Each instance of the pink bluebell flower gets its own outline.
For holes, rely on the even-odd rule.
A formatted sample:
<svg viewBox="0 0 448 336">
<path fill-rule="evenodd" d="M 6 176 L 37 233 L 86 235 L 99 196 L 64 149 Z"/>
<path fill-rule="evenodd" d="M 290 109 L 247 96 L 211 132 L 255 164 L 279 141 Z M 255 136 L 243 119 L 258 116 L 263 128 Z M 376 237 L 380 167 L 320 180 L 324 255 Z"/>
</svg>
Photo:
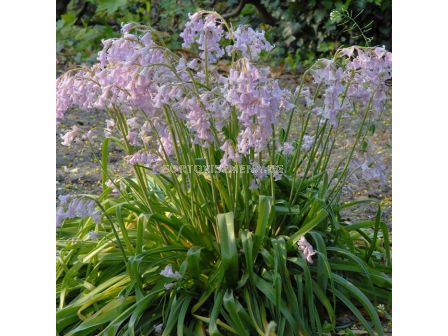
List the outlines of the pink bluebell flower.
<svg viewBox="0 0 448 336">
<path fill-rule="evenodd" d="M 312 256 L 316 254 L 312 246 L 306 239 L 304 236 L 302 236 L 297 243 L 298 246 L 303 255 L 304 259 L 306 259 L 308 263 L 312 264 L 313 263 Z"/>
</svg>

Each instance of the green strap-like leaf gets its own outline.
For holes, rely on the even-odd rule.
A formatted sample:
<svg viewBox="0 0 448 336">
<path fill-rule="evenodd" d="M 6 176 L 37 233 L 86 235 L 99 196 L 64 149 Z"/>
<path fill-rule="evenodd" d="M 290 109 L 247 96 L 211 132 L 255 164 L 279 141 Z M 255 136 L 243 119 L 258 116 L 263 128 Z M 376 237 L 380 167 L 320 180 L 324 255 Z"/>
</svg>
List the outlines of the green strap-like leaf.
<svg viewBox="0 0 448 336">
<path fill-rule="evenodd" d="M 384 333 L 382 325 L 376 310 L 372 303 L 369 300 L 362 291 L 350 282 L 337 274 L 333 274 L 333 278 L 336 283 L 341 286 L 356 298 L 363 306 L 369 315 L 374 325 L 377 332 L 380 336 L 384 335 Z M 348 303 L 344 302 L 350 310 L 355 313 L 347 304 Z M 335 294 L 339 297 L 337 293 Z"/>
<path fill-rule="evenodd" d="M 269 225 L 272 218 L 272 197 L 268 196 L 260 195 L 259 198 L 258 213 L 257 224 L 254 237 L 254 250 L 253 255 L 256 256 L 261 245 L 266 235 L 267 230 L 269 229 Z"/>
<path fill-rule="evenodd" d="M 230 285 L 234 285 L 238 280 L 239 271 L 238 264 L 238 256 L 237 252 L 234 228 L 234 215 L 232 211 L 227 213 L 217 215 L 218 228 L 220 241 L 221 253 L 222 264 L 225 270 L 225 276 Z"/>
</svg>

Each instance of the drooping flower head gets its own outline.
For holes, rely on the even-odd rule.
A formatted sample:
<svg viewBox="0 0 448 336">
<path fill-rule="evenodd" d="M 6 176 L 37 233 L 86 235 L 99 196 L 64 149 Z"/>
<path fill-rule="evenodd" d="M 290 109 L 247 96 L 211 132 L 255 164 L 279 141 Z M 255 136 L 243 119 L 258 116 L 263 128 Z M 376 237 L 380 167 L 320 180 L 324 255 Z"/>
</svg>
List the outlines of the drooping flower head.
<svg viewBox="0 0 448 336">
<path fill-rule="evenodd" d="M 183 31 L 180 35 L 184 41 L 181 47 L 188 48 L 193 44 L 197 44 L 201 52 L 200 56 L 204 61 L 207 57 L 207 63 L 216 63 L 224 54 L 224 49 L 221 47 L 220 42 L 224 34 L 223 26 L 217 15 L 210 13 L 206 14 L 196 13 L 189 16 L 189 21 L 187 22 Z"/>
<path fill-rule="evenodd" d="M 313 263 L 312 256 L 316 254 L 312 246 L 306 239 L 304 236 L 302 236 L 297 243 L 298 246 L 303 255 L 304 259 L 306 259 L 308 263 L 312 264 Z"/>
<path fill-rule="evenodd" d="M 238 27 L 233 33 L 234 40 L 234 44 L 227 47 L 226 48 L 227 53 L 230 55 L 235 51 L 240 51 L 243 57 L 247 58 L 253 61 L 258 61 L 261 51 L 271 51 L 274 47 L 266 40 L 264 31 L 257 31 L 253 30 L 250 26 L 243 25 Z M 227 33 L 226 36 L 229 40 L 232 33 Z"/>
<path fill-rule="evenodd" d="M 224 153 L 219 165 L 218 169 L 221 171 L 224 171 L 231 166 L 232 162 L 240 162 L 240 156 L 238 152 L 236 152 L 236 151 L 231 140 L 226 140 L 220 149 L 224 151 Z"/>
<path fill-rule="evenodd" d="M 169 263 L 159 274 L 165 277 L 170 278 L 177 280 L 179 280 L 183 277 L 182 276 L 178 271 L 173 272 L 172 266 Z"/>
<path fill-rule="evenodd" d="M 302 149 L 305 151 L 309 151 L 312 147 L 314 143 L 314 137 L 309 135 L 304 135 L 302 142 Z"/>
<path fill-rule="evenodd" d="M 384 110 L 388 90 L 386 82 L 392 78 L 392 53 L 388 51 L 383 47 L 365 48 L 354 46 L 349 48 L 345 48 L 341 50 L 341 54 L 345 56 L 349 61 L 346 67 L 347 76 L 350 76 L 350 85 L 348 89 L 348 95 L 351 99 L 366 106 L 372 96 L 372 104 L 376 112 L 379 113 Z"/>
<path fill-rule="evenodd" d="M 319 115 L 320 115 L 334 125 L 336 125 L 338 113 L 344 108 L 342 95 L 344 91 L 345 86 L 344 84 L 343 69 L 336 65 L 333 60 L 322 59 L 317 62 L 317 66 L 310 71 L 316 83 L 322 87 L 324 99 L 323 106 L 315 106 L 314 111 Z"/>
<path fill-rule="evenodd" d="M 288 101 L 288 95 L 286 91 L 281 89 L 277 81 L 268 78 L 268 71 L 259 69 L 249 62 L 249 60 L 242 58 L 239 64 L 240 70 L 231 69 L 228 80 L 223 90 L 223 93 L 229 103 L 237 108 L 238 112 L 238 119 L 241 125 L 242 129 L 238 137 L 238 151 L 243 154 L 248 153 L 249 149 L 253 148 L 257 154 L 265 150 L 272 135 L 272 127 L 277 125 L 280 113 L 293 107 Z"/>
<path fill-rule="evenodd" d="M 74 125 L 71 130 L 66 133 L 62 136 L 63 141 L 61 144 L 65 146 L 70 146 L 72 143 L 78 136 L 81 130 L 78 126 Z"/>
<path fill-rule="evenodd" d="M 368 48 L 363 48 L 355 46 L 342 49 L 337 55 L 345 60 L 342 64 L 334 59 L 322 59 L 317 62 L 310 72 L 315 82 L 323 92 L 323 104 L 319 104 L 315 103 L 313 110 L 319 115 L 328 120 L 335 126 L 340 112 L 354 105 L 361 109 L 367 108 L 370 102 L 375 111 L 379 113 L 384 110 L 385 104 L 387 100 L 388 86 L 387 82 L 392 78 L 392 59 L 391 53 L 385 50 L 384 47 Z M 305 98 L 309 106 L 309 93 L 306 92 Z"/>
<path fill-rule="evenodd" d="M 92 200 L 88 200 L 80 198 L 73 197 L 69 195 L 59 197 L 60 204 L 57 210 L 57 214 L 56 223 L 57 227 L 61 226 L 63 221 L 70 218 L 79 218 L 84 219 L 90 217 L 97 223 L 99 223 L 101 216 L 100 211 L 96 209 L 96 203 Z"/>
</svg>

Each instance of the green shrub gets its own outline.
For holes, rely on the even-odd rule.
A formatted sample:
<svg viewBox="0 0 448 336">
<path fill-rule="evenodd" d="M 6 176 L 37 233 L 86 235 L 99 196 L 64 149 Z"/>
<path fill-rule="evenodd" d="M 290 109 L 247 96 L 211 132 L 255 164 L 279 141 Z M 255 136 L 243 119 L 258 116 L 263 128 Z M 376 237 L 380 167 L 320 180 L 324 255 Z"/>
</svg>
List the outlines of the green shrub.
<svg viewBox="0 0 448 336">
<path fill-rule="evenodd" d="M 276 41 L 277 49 L 265 59 L 274 63 L 285 63 L 292 69 L 302 69 L 313 63 L 316 58 L 330 56 L 340 47 L 357 44 L 367 46 L 364 39 L 360 38 L 358 30 L 351 29 L 352 23 L 344 24 L 330 20 L 330 12 L 334 10 L 351 12 L 351 17 L 355 17 L 358 25 L 364 30 L 371 40 L 369 45 L 385 45 L 387 49 L 391 48 L 391 0 L 323 1 L 272 1 L 268 0 L 250 1 L 190 1 L 168 0 L 160 1 L 132 0 L 126 1 L 70 0 L 66 8 L 60 8 L 57 25 L 57 46 L 58 60 L 61 64 L 87 62 L 94 63 L 96 47 L 102 38 L 117 37 L 115 32 L 122 22 L 138 22 L 150 25 L 162 32 L 166 44 L 172 49 L 180 49 L 180 42 L 177 37 L 185 22 L 186 13 L 192 13 L 200 9 L 216 10 L 226 14 L 222 15 L 236 25 L 247 24 L 254 26 L 262 26 L 267 32 L 269 40 Z"/>
</svg>

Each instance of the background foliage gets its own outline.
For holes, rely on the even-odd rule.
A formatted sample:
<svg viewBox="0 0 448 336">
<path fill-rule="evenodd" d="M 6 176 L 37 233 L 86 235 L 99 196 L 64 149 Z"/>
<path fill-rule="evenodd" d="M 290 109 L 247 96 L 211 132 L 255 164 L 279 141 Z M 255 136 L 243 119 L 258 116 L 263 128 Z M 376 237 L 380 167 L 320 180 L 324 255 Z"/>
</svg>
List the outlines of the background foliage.
<svg viewBox="0 0 448 336">
<path fill-rule="evenodd" d="M 391 49 L 391 0 L 350 0 L 342 1 L 320 0 L 289 0 L 285 1 L 257 0 L 204 1 L 186 0 L 62 0 L 57 2 L 57 56 L 59 66 L 94 61 L 96 57 L 95 51 L 100 44 L 101 39 L 118 36 L 121 23 L 133 21 L 152 26 L 162 32 L 168 47 L 172 49 L 178 49 L 182 46 L 177 36 L 187 19 L 186 13 L 192 13 L 200 9 L 215 9 L 234 24 L 248 24 L 266 29 L 268 39 L 277 43 L 273 53 L 268 60 L 276 64 L 284 64 L 291 69 L 300 69 L 317 58 L 329 55 L 342 45 L 365 45 L 366 41 L 359 36 L 359 32 L 350 24 L 344 24 L 344 20 L 330 20 L 330 12 L 334 10 L 342 11 L 347 10 L 371 40 L 369 45 L 385 45 L 387 49 Z"/>
</svg>

